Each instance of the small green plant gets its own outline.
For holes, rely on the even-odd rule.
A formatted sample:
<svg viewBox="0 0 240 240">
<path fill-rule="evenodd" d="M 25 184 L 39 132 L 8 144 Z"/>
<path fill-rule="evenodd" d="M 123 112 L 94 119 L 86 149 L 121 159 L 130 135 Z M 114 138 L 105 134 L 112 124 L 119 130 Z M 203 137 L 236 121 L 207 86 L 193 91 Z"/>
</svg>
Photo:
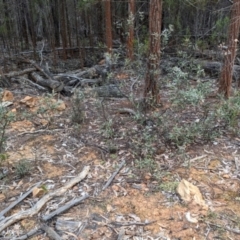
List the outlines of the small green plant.
<svg viewBox="0 0 240 240">
<path fill-rule="evenodd" d="M 148 172 L 153 173 L 155 172 L 157 168 L 157 164 L 155 160 L 151 158 L 141 158 L 143 159 L 136 160 L 136 167 L 140 170 L 146 172 L 144 171 Z"/>
<path fill-rule="evenodd" d="M 25 159 L 21 159 L 15 166 L 17 176 L 20 178 L 22 178 L 30 173 L 31 169 L 30 163 Z"/>
<path fill-rule="evenodd" d="M 111 119 L 107 120 L 103 123 L 101 130 L 103 136 L 107 138 L 112 138 L 114 134 L 113 124 L 113 120 Z"/>
<path fill-rule="evenodd" d="M 76 91 L 72 99 L 72 106 L 71 117 L 71 121 L 74 123 L 80 124 L 83 123 L 84 119 L 84 115 L 83 106 L 84 95 L 83 92 L 77 91 Z"/>
<path fill-rule="evenodd" d="M 2 153 L 4 149 L 4 144 L 6 140 L 5 136 L 6 130 L 9 125 L 15 118 L 15 117 L 14 113 L 10 112 L 8 112 L 7 108 L 3 106 L 1 102 L 0 103 L 0 153 Z"/>
<path fill-rule="evenodd" d="M 236 133 L 238 133 L 240 113 L 240 94 L 236 94 L 236 95 L 232 97 L 227 100 L 223 100 L 223 102 L 220 107 L 216 110 L 216 113 L 220 120 L 224 121 L 229 129 Z"/>
<path fill-rule="evenodd" d="M 165 183 L 161 183 L 159 186 L 159 189 L 162 191 L 174 193 L 176 193 L 176 189 L 179 184 L 179 182 L 163 182 Z"/>
<path fill-rule="evenodd" d="M 6 161 L 8 156 L 6 155 L 8 154 L 0 153 L 0 167 L 3 163 L 4 162 Z"/>
</svg>

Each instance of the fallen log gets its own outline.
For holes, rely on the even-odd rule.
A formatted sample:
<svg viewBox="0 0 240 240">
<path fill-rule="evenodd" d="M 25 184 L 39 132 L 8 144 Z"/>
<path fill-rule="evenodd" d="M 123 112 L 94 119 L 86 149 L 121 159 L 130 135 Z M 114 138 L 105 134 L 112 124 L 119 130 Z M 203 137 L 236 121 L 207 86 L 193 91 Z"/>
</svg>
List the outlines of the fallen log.
<svg viewBox="0 0 240 240">
<path fill-rule="evenodd" d="M 218 77 L 220 73 L 222 68 L 222 64 L 221 62 L 205 61 L 199 61 L 197 60 L 193 62 L 195 62 L 201 66 L 207 74 L 210 74 L 210 76 Z M 234 78 L 232 79 L 237 81 L 240 80 L 240 66 L 238 65 L 234 65 L 233 68 L 233 75 L 231 76 Z"/>
<path fill-rule="evenodd" d="M 64 87 L 63 83 L 55 80 L 49 79 L 43 79 L 40 75 L 35 72 L 34 72 L 30 73 L 30 75 L 31 79 L 39 85 L 45 87 L 46 87 L 54 91 L 55 92 L 60 92 L 62 91 Z"/>
<path fill-rule="evenodd" d="M 122 98 L 127 96 L 120 90 L 119 86 L 112 84 L 108 85 L 106 85 L 99 87 L 97 87 L 93 88 L 93 92 L 99 97 L 104 97 L 109 98 L 107 97 Z"/>
<path fill-rule="evenodd" d="M 14 71 L 9 73 L 5 73 L 4 75 L 4 73 L 0 74 L 0 78 L 3 77 L 11 78 L 12 77 L 20 76 L 26 74 L 28 74 L 36 70 L 35 68 L 27 68 L 27 69 L 20 71 Z"/>
<path fill-rule="evenodd" d="M 186 60 L 186 62 L 183 58 L 175 57 L 169 57 L 171 58 L 163 59 L 160 65 L 163 75 L 172 73 L 172 68 L 176 67 L 174 66 L 179 66 L 180 69 L 183 62 L 184 60 L 184 65 L 186 65 L 186 66 L 191 64 L 198 65 L 204 70 L 206 74 L 208 74 L 213 77 L 218 77 L 221 71 L 222 67 L 222 62 L 205 60 L 196 59 L 190 60 L 192 61 Z M 235 80 L 239 80 L 240 78 L 240 66 L 235 64 L 233 67 L 233 79 Z"/>
</svg>

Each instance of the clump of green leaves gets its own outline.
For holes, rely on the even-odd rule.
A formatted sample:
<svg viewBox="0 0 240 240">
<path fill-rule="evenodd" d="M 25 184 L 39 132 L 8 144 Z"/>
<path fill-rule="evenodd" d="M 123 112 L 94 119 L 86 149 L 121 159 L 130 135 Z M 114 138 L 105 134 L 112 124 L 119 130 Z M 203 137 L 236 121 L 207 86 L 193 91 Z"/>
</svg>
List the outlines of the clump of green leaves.
<svg viewBox="0 0 240 240">
<path fill-rule="evenodd" d="M 31 166 L 29 162 L 25 159 L 21 159 L 15 166 L 17 176 L 20 178 L 22 178 L 30 173 L 31 169 Z"/>
<path fill-rule="evenodd" d="M 233 131 L 233 133 L 239 133 L 239 129 L 240 111 L 240 95 L 238 92 L 237 94 L 227 100 L 223 100 L 222 104 L 220 106 L 216 111 L 216 113 L 220 120 L 224 122 L 229 130 Z"/>
<path fill-rule="evenodd" d="M 179 185 L 179 182 L 164 182 L 160 184 L 159 185 L 159 189 L 162 191 L 173 193 L 176 193 L 177 186 Z"/>
<path fill-rule="evenodd" d="M 103 124 L 101 128 L 102 135 L 107 138 L 112 138 L 114 135 L 113 120 L 111 119 L 107 119 L 109 120 L 106 120 Z"/>
<path fill-rule="evenodd" d="M 74 123 L 80 124 L 83 123 L 84 119 L 84 115 L 83 104 L 84 96 L 83 92 L 79 91 L 76 91 L 74 94 L 73 98 L 72 98 L 71 121 Z"/>
<path fill-rule="evenodd" d="M 6 140 L 5 136 L 6 130 L 10 123 L 14 120 L 15 116 L 14 113 L 9 112 L 6 107 L 3 106 L 3 103 L 0 102 L 0 153 L 2 153 L 4 149 L 4 144 Z"/>
<path fill-rule="evenodd" d="M 172 100 L 174 104 L 178 106 L 179 107 L 186 107 L 186 105 L 188 105 L 197 106 L 203 103 L 206 97 L 210 92 L 210 84 L 208 83 L 204 83 L 200 82 L 196 85 L 198 86 L 190 86 L 185 89 L 177 91 L 177 93 Z"/>
<path fill-rule="evenodd" d="M 155 160 L 152 158 L 144 157 L 146 158 L 141 158 L 138 160 L 136 160 L 136 167 L 141 171 L 152 173 L 154 173 L 157 168 L 157 164 Z"/>
</svg>

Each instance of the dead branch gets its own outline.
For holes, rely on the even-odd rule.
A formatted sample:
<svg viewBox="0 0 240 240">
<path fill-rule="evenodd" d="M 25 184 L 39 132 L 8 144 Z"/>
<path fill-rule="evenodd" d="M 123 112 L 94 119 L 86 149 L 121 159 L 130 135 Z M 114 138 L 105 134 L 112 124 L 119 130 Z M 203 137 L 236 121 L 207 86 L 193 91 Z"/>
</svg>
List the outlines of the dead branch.
<svg viewBox="0 0 240 240">
<path fill-rule="evenodd" d="M 87 194 L 83 196 L 83 197 L 75 199 L 70 201 L 65 205 L 61 207 L 47 215 L 42 216 L 41 219 L 43 222 L 47 221 L 51 219 L 57 215 L 58 215 L 64 212 L 74 206 L 78 204 L 89 197 L 89 195 Z M 18 238 L 14 239 L 15 240 L 21 240 L 28 239 L 29 237 L 34 235 L 41 231 L 42 228 L 44 231 L 46 230 L 41 227 L 37 227 L 39 228 L 32 230 L 26 234 Z"/>
<path fill-rule="evenodd" d="M 62 91 L 64 87 L 63 83 L 55 80 L 49 79 L 46 80 L 44 79 L 38 74 L 34 72 L 33 71 L 30 75 L 31 77 L 34 81 L 35 82 L 40 85 L 44 87 L 50 88 L 51 89 L 55 91 L 53 92 L 60 92 Z"/>
<path fill-rule="evenodd" d="M 71 180 L 62 187 L 44 196 L 31 208 L 25 211 L 20 212 L 13 215 L 7 218 L 3 219 L 0 223 L 0 232 L 2 231 L 9 226 L 23 219 L 31 217 L 40 211 L 43 206 L 50 200 L 55 197 L 58 197 L 65 193 L 68 189 L 72 187 L 76 184 L 82 180 L 86 177 L 88 173 L 90 168 L 89 166 L 85 166 L 83 170 L 78 176 Z"/>
<path fill-rule="evenodd" d="M 22 75 L 30 73 L 36 70 L 35 68 L 27 68 L 27 69 L 20 71 L 16 71 L 18 72 L 14 71 L 9 73 L 4 74 L 3 72 L 0 76 L 1 77 L 5 77 L 9 78 Z"/>
<path fill-rule="evenodd" d="M 21 196 L 15 201 L 7 207 L 7 208 L 0 212 L 0 219 L 1 221 L 4 217 L 4 213 L 5 214 L 10 210 L 13 208 L 19 203 L 23 200 L 29 195 L 31 194 L 33 189 L 36 187 L 37 187 L 42 183 L 40 182 L 36 184 L 34 184 L 34 185 L 31 189 Z"/>
<path fill-rule="evenodd" d="M 104 186 L 103 185 L 102 191 L 106 189 L 111 183 L 115 177 L 124 165 L 125 163 L 125 161 L 122 161 L 122 162 L 119 166 L 118 168 L 112 175 Z"/>
<path fill-rule="evenodd" d="M 116 111 L 121 114 L 126 113 L 132 114 L 132 115 L 136 116 L 137 114 L 133 109 L 129 108 L 121 108 Z"/>
<path fill-rule="evenodd" d="M 16 238 L 11 238 L 13 237 L 9 238 L 6 238 L 6 240 L 24 240 L 28 239 L 33 236 L 33 235 L 42 233 L 44 231 L 40 228 L 35 228 L 37 229 L 34 229 L 28 232 L 28 233 Z"/>
<path fill-rule="evenodd" d="M 52 80 L 52 76 L 51 78 L 50 74 L 48 74 L 45 70 L 32 60 L 26 59 L 27 58 L 22 58 L 22 61 L 28 63 L 32 65 L 46 77 L 47 79 Z"/>
<path fill-rule="evenodd" d="M 157 221 L 152 221 L 150 222 L 113 222 L 109 223 L 111 224 L 118 227 L 127 226 L 135 225 L 142 226 L 146 226 L 156 222 Z"/>
<path fill-rule="evenodd" d="M 21 81 L 26 82 L 34 87 L 35 87 L 39 90 L 46 90 L 46 88 L 36 83 L 35 83 L 28 79 L 24 77 L 22 77 L 19 79 L 16 80 L 21 84 L 23 82 Z"/>
<path fill-rule="evenodd" d="M 54 217 L 55 216 L 60 214 L 64 212 L 74 206 L 78 204 L 89 197 L 89 195 L 87 194 L 83 196 L 84 197 L 74 199 L 68 202 L 68 203 L 54 211 L 47 215 L 46 215 L 41 218 L 43 221 L 47 221 Z"/>
<path fill-rule="evenodd" d="M 53 230 L 54 229 L 50 227 L 45 224 L 42 224 L 41 229 L 45 231 L 50 239 L 58 240 L 62 240 L 62 238 Z"/>
</svg>

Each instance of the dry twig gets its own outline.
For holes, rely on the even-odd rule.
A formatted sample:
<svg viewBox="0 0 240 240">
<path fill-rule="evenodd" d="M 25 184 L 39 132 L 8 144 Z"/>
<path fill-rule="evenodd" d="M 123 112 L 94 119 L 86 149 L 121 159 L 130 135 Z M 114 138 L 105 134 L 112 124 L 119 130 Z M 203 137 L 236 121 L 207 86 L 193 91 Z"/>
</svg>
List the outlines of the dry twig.
<svg viewBox="0 0 240 240">
<path fill-rule="evenodd" d="M 119 165 L 119 167 L 112 175 L 104 186 L 103 185 L 102 191 L 106 189 L 111 183 L 115 177 L 121 169 L 125 163 L 125 161 L 121 161 L 123 162 Z"/>
</svg>

